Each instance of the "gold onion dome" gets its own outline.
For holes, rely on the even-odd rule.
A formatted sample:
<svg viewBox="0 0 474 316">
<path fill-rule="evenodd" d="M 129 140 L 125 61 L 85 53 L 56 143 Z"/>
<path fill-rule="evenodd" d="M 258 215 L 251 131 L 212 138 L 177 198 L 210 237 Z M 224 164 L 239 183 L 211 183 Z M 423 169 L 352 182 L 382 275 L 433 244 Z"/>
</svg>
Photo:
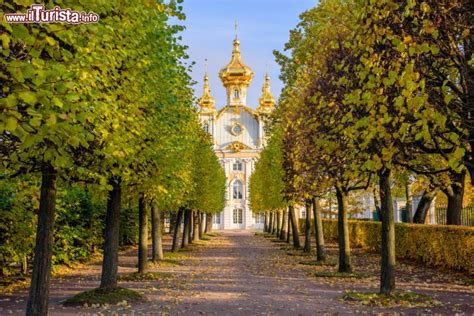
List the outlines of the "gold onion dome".
<svg viewBox="0 0 474 316">
<path fill-rule="evenodd" d="M 212 111 L 216 109 L 214 107 L 215 103 L 215 99 L 212 97 L 210 88 L 209 83 L 209 79 L 207 73 L 206 73 L 204 77 L 203 92 L 203 94 L 201 98 L 199 98 L 198 103 L 202 110 L 208 110 Z"/>
<path fill-rule="evenodd" d="M 219 71 L 219 76 L 223 83 L 225 87 L 233 85 L 239 85 L 243 84 L 246 86 L 248 86 L 253 77 L 254 74 L 250 67 L 244 64 L 241 59 L 240 48 L 240 43 L 237 37 L 234 40 L 233 45 L 232 58 L 230 62 L 223 68 Z"/>
<path fill-rule="evenodd" d="M 266 74 L 264 79 L 264 83 L 262 89 L 262 95 L 259 100 L 259 106 L 256 110 L 260 113 L 268 113 L 272 111 L 274 107 L 276 102 L 270 91 L 270 77 Z"/>
</svg>

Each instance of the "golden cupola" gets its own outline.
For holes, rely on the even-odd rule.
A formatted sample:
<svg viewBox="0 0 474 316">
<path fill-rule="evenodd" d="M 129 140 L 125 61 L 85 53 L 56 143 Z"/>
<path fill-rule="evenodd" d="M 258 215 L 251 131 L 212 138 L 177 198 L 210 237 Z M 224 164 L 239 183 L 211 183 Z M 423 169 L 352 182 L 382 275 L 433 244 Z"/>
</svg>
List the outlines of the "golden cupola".
<svg viewBox="0 0 474 316">
<path fill-rule="evenodd" d="M 227 91 L 227 105 L 246 105 L 246 90 L 250 83 L 254 75 L 252 69 L 243 63 L 241 59 L 240 46 L 240 42 L 236 36 L 233 43 L 233 48 L 231 61 L 219 71 L 219 76 L 223 84 Z"/>
<path fill-rule="evenodd" d="M 210 88 L 209 83 L 209 79 L 206 71 L 205 77 L 204 75 L 203 93 L 202 97 L 198 99 L 198 104 L 201 108 L 201 112 L 215 112 L 215 99 L 212 97 Z"/>
<path fill-rule="evenodd" d="M 275 106 L 276 102 L 270 91 L 270 78 L 267 73 L 264 78 L 264 83 L 262 89 L 262 95 L 259 100 L 259 105 L 256 112 L 266 114 L 271 112 Z"/>
</svg>

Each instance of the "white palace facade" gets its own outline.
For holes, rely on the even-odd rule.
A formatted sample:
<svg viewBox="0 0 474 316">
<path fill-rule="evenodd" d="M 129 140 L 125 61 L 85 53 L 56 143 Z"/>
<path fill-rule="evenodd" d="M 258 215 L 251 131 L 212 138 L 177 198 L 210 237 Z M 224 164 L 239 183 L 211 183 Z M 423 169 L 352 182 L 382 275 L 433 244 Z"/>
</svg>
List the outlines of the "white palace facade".
<svg viewBox="0 0 474 316">
<path fill-rule="evenodd" d="M 252 70 L 242 62 L 241 57 L 239 39 L 234 38 L 231 62 L 219 71 L 219 76 L 227 92 L 226 106 L 216 111 L 215 101 L 211 94 L 207 72 L 204 77 L 203 94 L 198 102 L 200 119 L 203 127 L 213 138 L 214 150 L 225 172 L 227 178 L 226 185 L 226 204 L 224 210 L 213 218 L 213 229 L 262 229 L 264 217 L 252 213 L 249 202 L 249 179 L 257 159 L 265 144 L 265 120 L 275 107 L 275 100 L 271 94 L 269 76 L 265 75 L 263 88 L 258 107 L 253 109 L 247 105 L 246 93 L 254 74 Z"/>
</svg>

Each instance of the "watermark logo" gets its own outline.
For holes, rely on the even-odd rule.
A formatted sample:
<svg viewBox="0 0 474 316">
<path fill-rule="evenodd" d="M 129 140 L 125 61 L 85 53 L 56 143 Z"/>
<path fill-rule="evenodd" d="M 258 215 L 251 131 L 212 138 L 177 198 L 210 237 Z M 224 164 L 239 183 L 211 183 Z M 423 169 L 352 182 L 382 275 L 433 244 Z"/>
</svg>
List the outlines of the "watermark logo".
<svg viewBox="0 0 474 316">
<path fill-rule="evenodd" d="M 26 13 L 5 13 L 4 15 L 6 23 L 56 23 L 79 24 L 97 23 L 99 20 L 99 15 L 93 12 L 88 13 L 75 11 L 68 8 L 67 9 L 63 9 L 57 6 L 50 10 L 46 10 L 44 5 L 40 4 L 33 4 L 27 11 Z"/>
</svg>

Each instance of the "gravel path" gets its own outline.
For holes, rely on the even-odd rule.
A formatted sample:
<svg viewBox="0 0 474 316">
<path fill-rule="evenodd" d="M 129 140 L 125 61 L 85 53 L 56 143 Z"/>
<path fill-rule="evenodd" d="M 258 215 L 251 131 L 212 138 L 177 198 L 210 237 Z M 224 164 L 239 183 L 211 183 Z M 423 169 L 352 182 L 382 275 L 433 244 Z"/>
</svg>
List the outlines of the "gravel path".
<svg viewBox="0 0 474 316">
<path fill-rule="evenodd" d="M 99 286 L 100 264 L 94 264 L 82 267 L 62 277 L 53 278 L 50 296 L 50 315 L 141 315 L 286 315 L 351 314 L 393 312 L 412 314 L 437 312 L 444 314 L 451 314 L 453 306 L 438 307 L 434 309 L 408 308 L 386 309 L 347 304 L 340 299 L 346 289 L 368 290 L 376 291 L 378 283 L 375 279 L 364 284 L 357 281 L 342 281 L 334 279 L 308 277 L 308 272 L 315 267 L 294 264 L 302 258 L 285 255 L 274 242 L 248 231 L 227 231 L 203 245 L 195 248 L 190 252 L 181 252 L 177 257 L 169 259 L 167 263 L 154 267 L 149 270 L 162 273 L 162 278 L 158 281 L 121 282 L 120 286 L 135 289 L 145 294 L 149 300 L 144 303 L 129 305 L 97 307 L 63 307 L 59 302 L 81 291 Z M 24 315 L 27 291 L 23 290 L 8 296 L 0 295 L 0 315 Z M 472 314 L 474 310 L 472 304 L 472 286 L 469 290 L 440 292 L 460 302 L 457 311 Z M 136 250 L 133 249 L 120 255 L 120 274 L 127 274 L 136 271 Z M 168 237 L 164 244 L 169 247 Z"/>
</svg>

